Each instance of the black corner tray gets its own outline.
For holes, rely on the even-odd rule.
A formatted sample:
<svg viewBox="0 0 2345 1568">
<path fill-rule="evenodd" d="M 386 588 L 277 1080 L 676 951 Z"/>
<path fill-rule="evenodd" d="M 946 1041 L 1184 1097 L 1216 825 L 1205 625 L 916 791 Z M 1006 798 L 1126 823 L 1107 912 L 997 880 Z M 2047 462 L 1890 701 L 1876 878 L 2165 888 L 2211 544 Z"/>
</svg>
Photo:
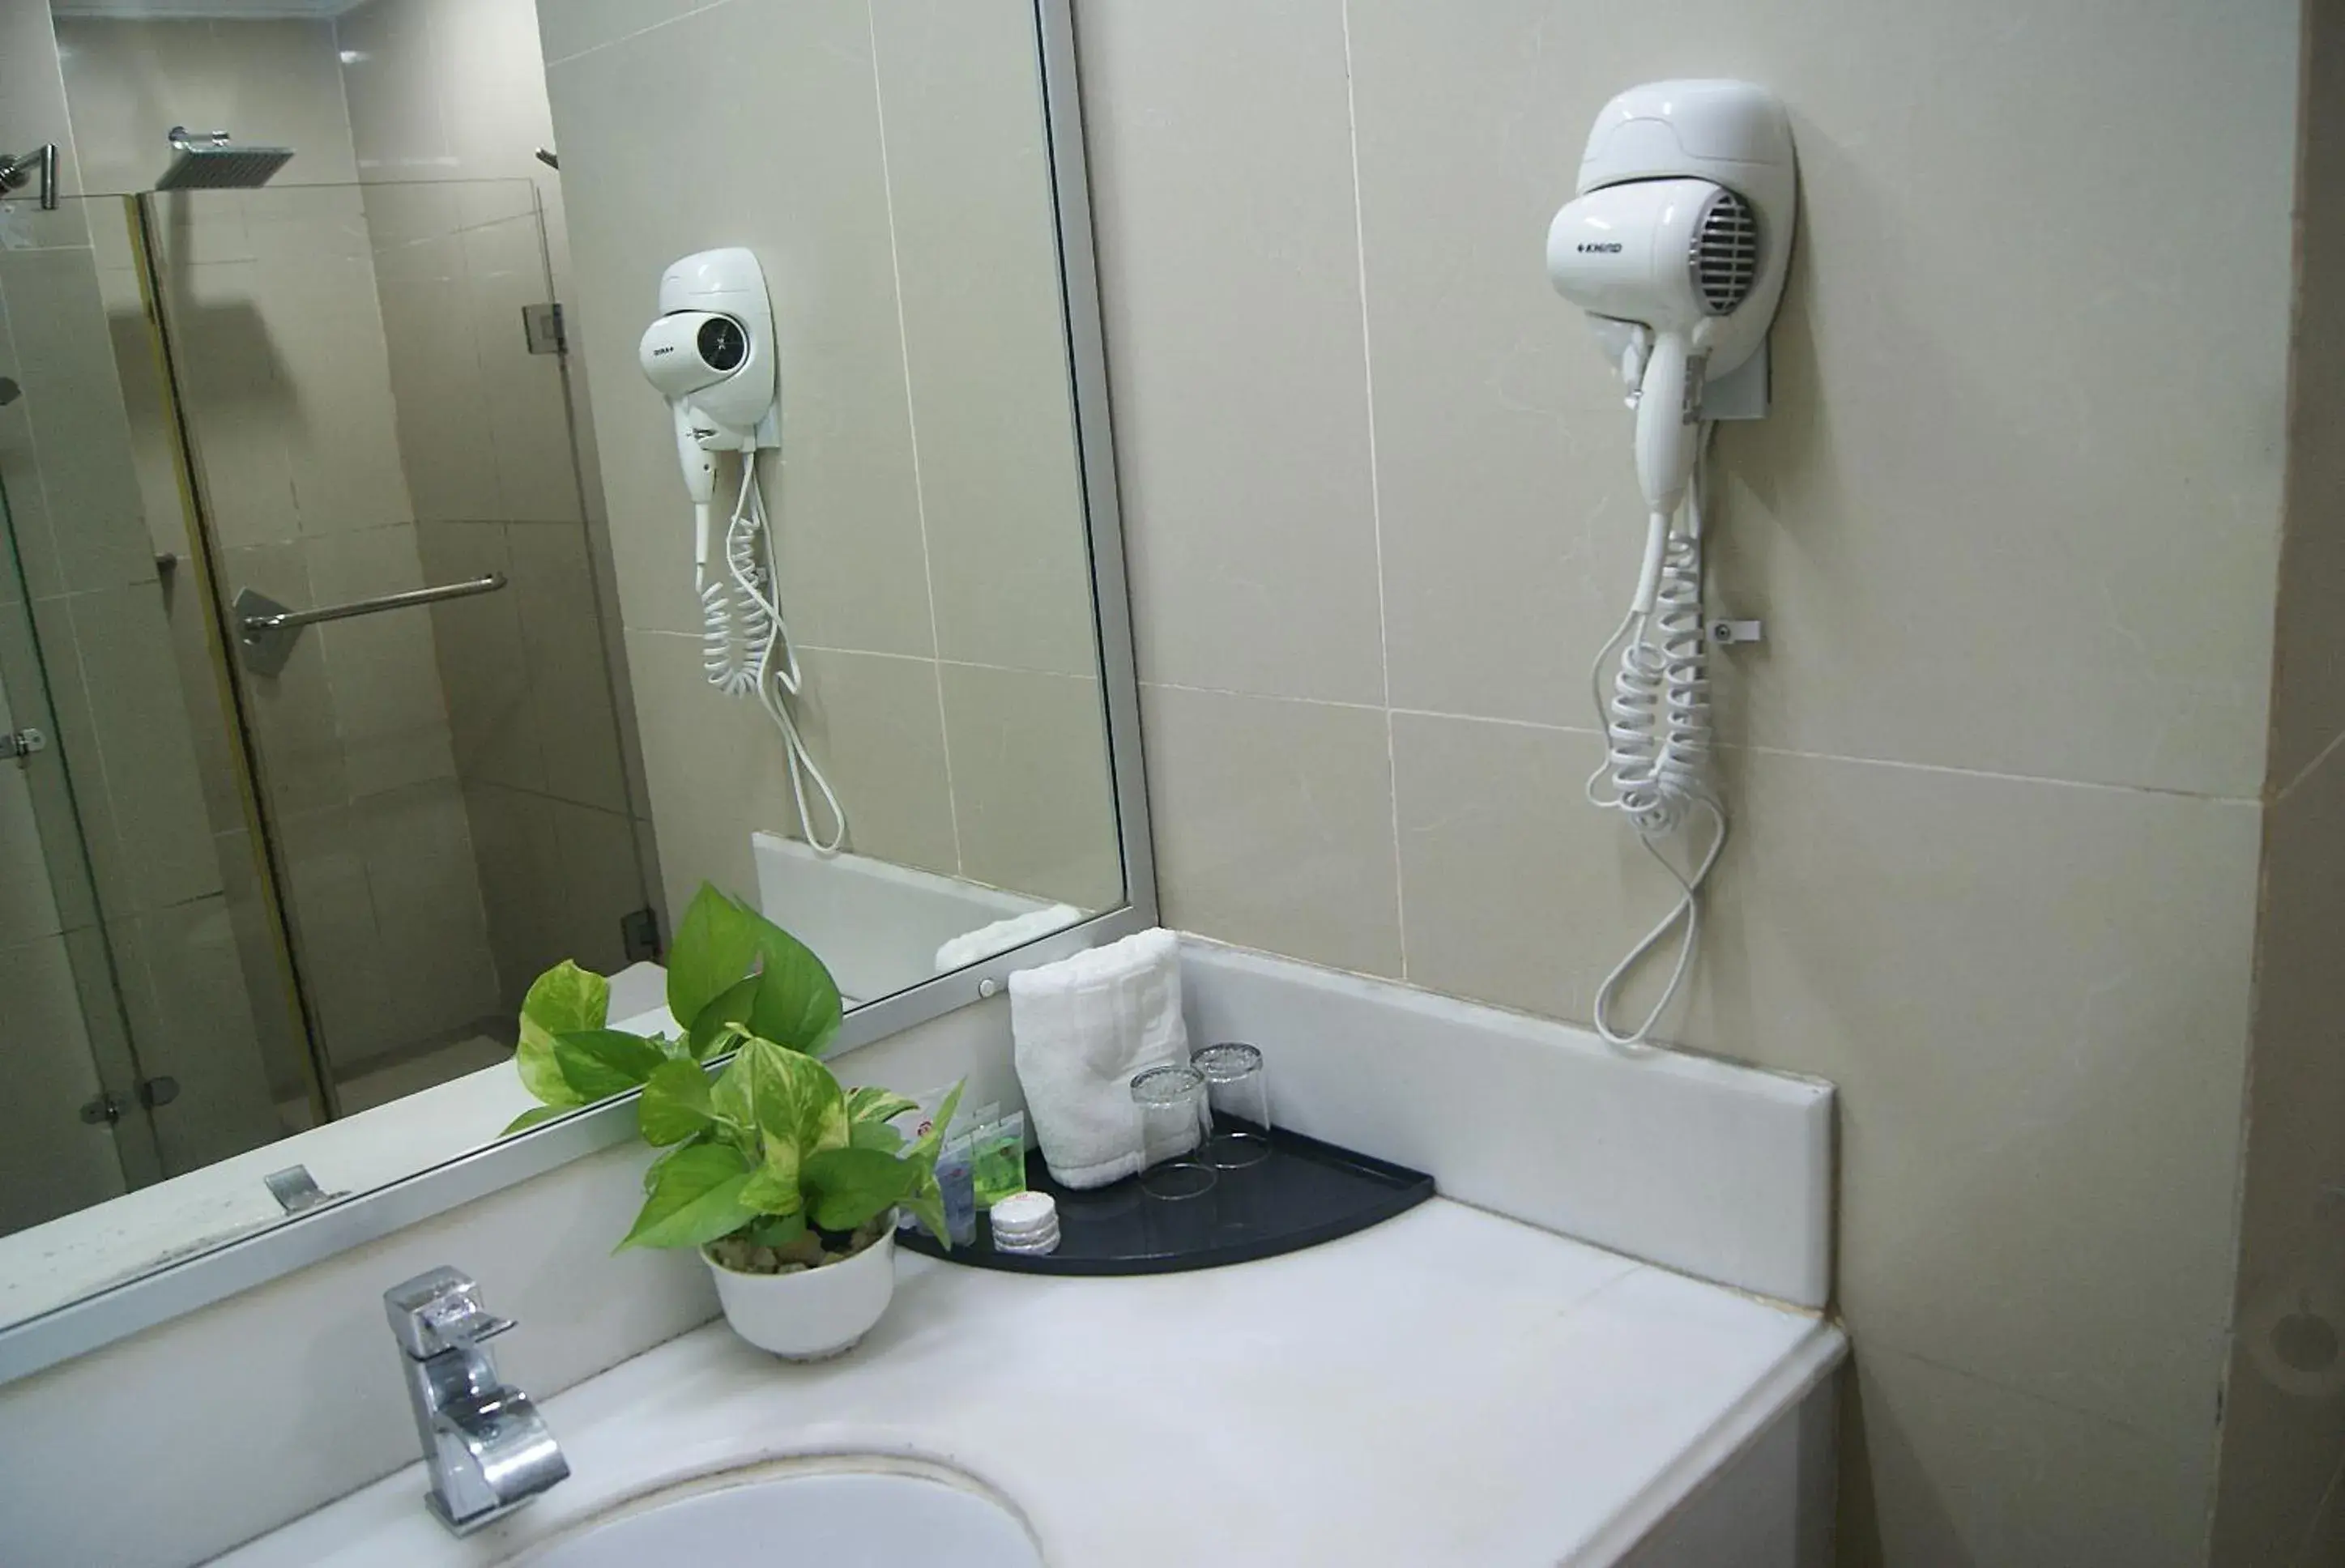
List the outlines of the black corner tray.
<svg viewBox="0 0 2345 1568">
<path fill-rule="evenodd" d="M 1272 1129 L 1268 1157 L 1240 1169 L 1220 1169 L 1212 1189 L 1195 1198 L 1164 1199 L 1142 1191 L 1136 1178 L 1091 1190 L 1067 1189 L 1051 1179 L 1039 1150 L 1027 1156 L 1027 1186 L 1055 1199 L 1062 1234 L 1058 1249 L 1042 1256 L 995 1249 L 988 1217 L 980 1211 L 974 1245 L 946 1249 L 924 1229 L 910 1227 L 898 1233 L 900 1247 L 967 1266 L 1031 1274 L 1101 1277 L 1180 1272 L 1247 1262 L 1307 1248 L 1366 1229 L 1432 1198 L 1436 1186 L 1431 1176 L 1282 1129 Z"/>
</svg>

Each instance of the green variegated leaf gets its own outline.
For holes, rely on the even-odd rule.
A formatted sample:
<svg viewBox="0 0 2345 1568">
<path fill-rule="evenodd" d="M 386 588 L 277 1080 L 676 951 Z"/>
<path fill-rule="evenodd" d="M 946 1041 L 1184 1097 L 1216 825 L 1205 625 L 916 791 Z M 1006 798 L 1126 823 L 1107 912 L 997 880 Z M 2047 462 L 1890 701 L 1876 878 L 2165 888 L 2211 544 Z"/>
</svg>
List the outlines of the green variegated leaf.
<svg viewBox="0 0 2345 1568">
<path fill-rule="evenodd" d="M 639 1087 L 657 1067 L 667 1059 L 655 1045 L 641 1037 L 613 1029 L 592 1029 L 556 1037 L 553 1053 L 564 1080 L 582 1103 L 592 1103 Z"/>
<path fill-rule="evenodd" d="M 687 1046 L 692 1057 L 704 1061 L 729 1047 L 746 1028 L 761 981 L 754 974 L 735 983 L 712 999 L 692 1022 L 687 1036 Z"/>
<path fill-rule="evenodd" d="M 869 1122 L 888 1122 L 904 1114 L 918 1111 L 917 1101 L 883 1087 L 866 1086 L 848 1091 L 848 1105 L 850 1119 L 858 1124 Z"/>
<path fill-rule="evenodd" d="M 902 1132 L 886 1121 L 858 1121 L 851 1124 L 849 1147 L 875 1149 L 892 1154 L 900 1150 L 905 1141 Z"/>
<path fill-rule="evenodd" d="M 770 1215 L 793 1215 L 803 1211 L 804 1202 L 795 1152 L 768 1142 L 766 1160 L 754 1171 L 742 1194 L 743 1204 L 759 1213 Z"/>
<path fill-rule="evenodd" d="M 526 1089 L 547 1105 L 574 1106 L 584 1102 L 567 1082 L 554 1057 L 554 1040 L 560 1035 L 601 1028 L 607 1019 L 608 983 L 604 977 L 566 961 L 542 974 L 526 993 L 520 1017 L 515 1064 Z"/>
<path fill-rule="evenodd" d="M 660 1170 L 667 1161 L 687 1149 L 711 1140 L 704 1136 L 664 1150 L 654 1158 L 645 1169 L 642 1181 L 643 1189 L 647 1196 L 656 1185 Z"/>
<path fill-rule="evenodd" d="M 966 1086 L 965 1080 L 949 1092 L 929 1127 L 902 1154 L 907 1160 L 925 1160 L 932 1167 L 943 1142 Z"/>
<path fill-rule="evenodd" d="M 709 885 L 704 883 L 689 906 L 671 945 L 667 961 L 666 994 L 670 1011 L 680 1026 L 691 1027 L 712 1001 L 750 975 L 758 955 L 758 918 Z"/>
<path fill-rule="evenodd" d="M 756 1122 L 751 1080 L 756 1066 L 744 1041 L 745 1048 L 738 1050 L 714 1080 L 711 1087 L 711 1108 L 713 1115 L 731 1125 L 745 1128 L 754 1128 Z"/>
<path fill-rule="evenodd" d="M 712 1120 L 710 1084 L 705 1069 L 694 1061 L 663 1060 L 646 1078 L 638 1106 L 639 1129 L 645 1141 L 656 1147 L 679 1143 L 707 1128 Z"/>
<path fill-rule="evenodd" d="M 804 1109 L 799 1128 L 806 1147 L 811 1153 L 848 1147 L 851 1138 L 851 1126 L 844 1097 L 835 1078 L 825 1069 Z"/>
<path fill-rule="evenodd" d="M 574 1105 L 541 1105 L 517 1117 L 502 1130 L 500 1136 L 510 1136 L 564 1115 L 578 1108 Z"/>
<path fill-rule="evenodd" d="M 941 1189 L 931 1168 L 914 1190 L 899 1201 L 899 1206 L 912 1214 L 938 1242 L 949 1251 L 952 1244 L 945 1215 Z"/>
<path fill-rule="evenodd" d="M 842 1001 L 833 976 L 812 950 L 761 916 L 753 916 L 761 964 L 758 988 L 748 1025 L 759 1037 L 811 1056 L 820 1056 L 829 1047 L 842 1019 Z"/>
<path fill-rule="evenodd" d="M 711 1110 L 716 1117 L 754 1128 L 761 1148 L 758 1173 L 746 1200 L 766 1213 L 795 1213 L 801 1205 L 799 1174 L 804 1158 L 824 1148 L 846 1146 L 849 1131 L 845 1098 L 835 1079 L 818 1061 L 763 1039 L 746 1039 L 711 1090 Z"/>
<path fill-rule="evenodd" d="M 753 1130 L 760 1126 L 758 1108 L 761 1100 L 770 1098 L 773 1091 L 762 1084 L 774 1074 L 773 1057 L 783 1053 L 770 1045 L 752 1038 L 744 1040 L 712 1085 L 712 1109 L 718 1118 Z"/>
<path fill-rule="evenodd" d="M 809 1156 L 802 1167 L 801 1182 L 808 1199 L 807 1210 L 815 1225 L 827 1232 L 851 1231 L 909 1197 L 920 1185 L 918 1167 L 878 1150 L 840 1147 Z"/>
<path fill-rule="evenodd" d="M 803 1213 L 792 1213 L 787 1215 L 769 1218 L 754 1224 L 746 1234 L 753 1244 L 780 1250 L 794 1246 L 806 1236 L 807 1223 Z"/>
<path fill-rule="evenodd" d="M 742 1205 L 741 1195 L 752 1174 L 741 1154 L 719 1143 L 685 1147 L 660 1163 L 648 1197 L 634 1228 L 620 1244 L 620 1250 L 636 1247 L 680 1248 L 700 1246 L 735 1231 L 756 1218 L 755 1212 Z"/>
<path fill-rule="evenodd" d="M 746 1041 L 739 1055 L 749 1061 L 748 1081 L 756 1124 L 769 1142 L 787 1142 L 805 1153 L 845 1146 L 849 1138 L 845 1097 L 828 1069 L 813 1058 L 762 1039 Z"/>
</svg>

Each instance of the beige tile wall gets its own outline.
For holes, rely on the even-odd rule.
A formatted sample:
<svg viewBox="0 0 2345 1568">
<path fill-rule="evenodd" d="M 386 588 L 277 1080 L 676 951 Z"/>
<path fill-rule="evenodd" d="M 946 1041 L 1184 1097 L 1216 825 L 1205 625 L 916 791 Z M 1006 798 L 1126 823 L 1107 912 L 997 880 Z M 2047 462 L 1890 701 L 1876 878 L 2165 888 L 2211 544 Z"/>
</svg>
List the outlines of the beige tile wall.
<svg viewBox="0 0 2345 1568">
<path fill-rule="evenodd" d="M 2345 1508 L 2338 1502 L 2345 1462 L 2345 1043 L 2330 993 L 2340 935 L 2345 925 L 2345 643 L 2334 614 L 2345 463 L 2334 438 L 2345 404 L 2345 314 L 2334 287 L 2345 274 L 2345 21 L 2331 5 L 2307 5 L 2301 144 L 2297 172 L 2299 268 L 2278 625 L 2267 821 L 2236 1309 L 2218 1478 L 2214 1560 L 2219 1564 L 2330 1564 L 2345 1560 Z"/>
<path fill-rule="evenodd" d="M 780 539 L 779 577 L 806 673 L 805 731 L 846 802 L 856 851 L 1096 908 L 1120 898 L 1049 197 L 1029 10 L 1020 0 L 815 0 L 788 5 L 610 0 L 543 7 L 542 33 L 568 190 L 578 324 L 593 386 L 615 558 L 668 900 L 677 909 L 703 879 L 748 888 L 752 830 L 795 831 L 778 739 L 753 707 L 710 693 L 700 680 L 688 519 L 665 410 L 636 369 L 634 348 L 666 264 L 692 249 L 746 243 L 761 255 L 777 312 L 785 451 L 765 470 Z"/>
<path fill-rule="evenodd" d="M 431 581 L 503 572 L 513 586 L 504 594 L 436 607 L 432 617 L 492 948 L 509 1009 L 538 972 L 566 956 L 606 971 L 625 963 L 620 922 L 649 903 L 645 874 L 655 862 L 583 363 L 523 353 L 518 329 L 522 307 L 573 295 L 560 177 L 533 155 L 553 141 L 533 0 L 371 0 L 340 15 L 336 25 L 391 354 L 401 441 Z"/>
<path fill-rule="evenodd" d="M 1613 959 L 1667 906 L 1667 884 L 1580 790 L 1599 751 L 1585 672 L 1623 608 L 1641 538 L 1626 412 L 1580 319 L 1548 290 L 1540 246 L 1596 109 L 1617 89 L 1671 74 L 1738 75 L 1771 85 L 1791 106 L 1802 164 L 1802 232 L 1775 342 L 1775 416 L 1720 435 L 1717 601 L 1768 622 L 1769 642 L 1721 661 L 1726 779 L 1739 826 L 1715 884 L 1700 977 L 1664 1033 L 1704 1050 L 1832 1077 L 1843 1088 L 1841 1303 L 1854 1337 L 1842 1556 L 1853 1564 L 2203 1563 L 2228 1323 L 2283 464 L 2296 8 L 1710 4 L 1622 10 L 1576 0 L 1079 2 L 1077 9 L 1164 914 L 1180 927 L 1577 1021 Z M 2224 245 L 2146 245 L 2130 215 L 2149 189 L 2188 194 L 2188 226 Z"/>
<path fill-rule="evenodd" d="M 165 133 L 174 122 L 230 129 L 240 140 L 293 146 L 297 157 L 267 189 L 160 197 L 158 234 L 180 346 L 181 393 L 212 510 L 227 594 L 249 585 L 294 607 L 335 602 L 424 585 L 417 510 L 408 491 L 367 207 L 360 190 L 333 24 L 323 21 L 152 21 L 65 19 L 58 24 L 75 123 L 92 182 L 110 191 L 148 188 L 168 160 Z M 289 860 L 293 921 L 330 1057 L 343 1069 L 494 1025 L 506 1009 L 492 960 L 431 618 L 405 613 L 352 620 L 305 631 L 284 673 L 248 683 L 262 773 Z M 167 586 L 180 680 L 149 693 L 184 703 L 209 777 L 208 821 L 155 830 L 204 866 L 221 907 L 205 922 L 147 923 L 137 935 L 242 959 L 244 1051 L 259 1037 L 279 1099 L 299 1097 L 300 1047 L 266 943 L 248 826 L 227 771 L 233 722 L 221 706 L 192 584 L 181 572 Z M 118 202 L 92 200 L 88 209 L 123 380 L 143 425 L 129 440 L 140 460 L 118 473 L 142 482 L 153 548 L 192 551 L 160 422 L 168 407 L 146 335 L 128 228 Z M 125 691 L 91 692 L 98 731 L 145 720 Z"/>
</svg>

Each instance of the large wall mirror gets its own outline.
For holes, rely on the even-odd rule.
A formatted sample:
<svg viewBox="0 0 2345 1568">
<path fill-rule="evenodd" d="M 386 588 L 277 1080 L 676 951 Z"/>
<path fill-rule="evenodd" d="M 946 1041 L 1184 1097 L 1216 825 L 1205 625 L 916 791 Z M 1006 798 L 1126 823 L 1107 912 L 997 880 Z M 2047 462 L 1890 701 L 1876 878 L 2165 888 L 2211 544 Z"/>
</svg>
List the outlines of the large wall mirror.
<svg viewBox="0 0 2345 1568">
<path fill-rule="evenodd" d="M 42 1326 L 174 1279 L 110 1320 L 117 1332 L 446 1202 L 504 1179 L 589 1146 L 556 1125 L 499 1140 L 530 1099 L 512 1065 L 519 1004 L 536 975 L 564 959 L 614 976 L 614 1021 L 658 1012 L 665 937 L 704 883 L 753 904 L 823 957 L 846 997 L 849 1046 L 990 994 L 1009 968 L 1151 922 L 1153 912 L 1069 26 L 1060 0 L 749 0 L 706 7 L 530 0 L 0 0 L 0 1019 L 11 1083 L 0 1113 L 0 1346 L 18 1371 L 94 1340 Z M 737 293 L 661 292 L 674 263 L 710 251 L 762 278 L 771 331 Z M 728 414 L 728 372 L 777 386 L 771 413 Z M 466 1183 L 416 1199 L 420 1175 L 472 1162 Z M 686 368 L 643 340 L 665 309 Z"/>
</svg>

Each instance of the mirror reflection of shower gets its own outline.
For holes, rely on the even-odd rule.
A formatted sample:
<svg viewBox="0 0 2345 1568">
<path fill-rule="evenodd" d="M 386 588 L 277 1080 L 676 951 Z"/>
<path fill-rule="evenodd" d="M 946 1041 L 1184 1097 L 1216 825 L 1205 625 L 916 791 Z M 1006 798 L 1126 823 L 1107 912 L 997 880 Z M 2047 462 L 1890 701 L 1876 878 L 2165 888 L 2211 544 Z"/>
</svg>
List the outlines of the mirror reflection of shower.
<svg viewBox="0 0 2345 1568">
<path fill-rule="evenodd" d="M 167 139 L 177 156 L 154 187 L 158 191 L 205 189 L 249 189 L 262 187 L 296 155 L 290 147 L 235 147 L 228 131 L 191 135 L 184 126 L 173 126 Z"/>
</svg>

